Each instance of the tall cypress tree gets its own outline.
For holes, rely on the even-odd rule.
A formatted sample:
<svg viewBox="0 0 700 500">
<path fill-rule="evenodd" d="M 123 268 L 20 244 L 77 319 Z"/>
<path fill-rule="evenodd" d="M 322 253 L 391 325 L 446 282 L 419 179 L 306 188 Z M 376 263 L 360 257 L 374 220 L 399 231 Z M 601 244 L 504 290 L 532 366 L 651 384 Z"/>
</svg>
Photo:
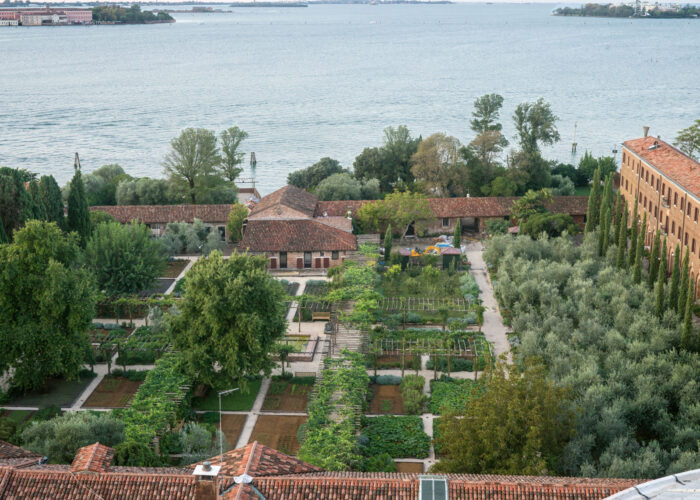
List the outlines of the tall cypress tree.
<svg viewBox="0 0 700 500">
<path fill-rule="evenodd" d="M 612 237 L 614 242 L 617 243 L 619 240 L 619 235 L 622 218 L 623 211 L 623 207 L 624 199 L 618 191 L 615 201 L 614 216 L 614 222 L 613 220 L 614 228 L 614 232 Z"/>
<path fill-rule="evenodd" d="M 637 242 L 635 254 L 635 261 L 633 274 L 633 278 L 635 283 L 641 283 L 641 278 L 642 258 L 644 251 L 644 237 L 646 230 L 646 214 L 645 212 L 642 226 L 641 231 L 637 237 Z"/>
<path fill-rule="evenodd" d="M 677 244 L 675 249 L 671 279 L 669 290 L 668 308 L 674 310 L 678 309 L 679 288 L 680 282 L 680 246 Z"/>
<path fill-rule="evenodd" d="M 620 232 L 619 230 L 617 245 L 618 245 L 617 252 L 616 267 L 620 269 L 625 268 L 627 262 L 626 258 L 627 244 L 627 209 L 622 213 L 622 217 L 620 223 Z"/>
<path fill-rule="evenodd" d="M 631 233 L 630 238 L 630 249 L 628 263 L 628 267 L 632 267 L 636 261 L 636 257 L 637 239 L 639 231 L 638 211 L 637 210 L 638 206 L 637 199 L 635 198 L 632 218 L 630 222 Z"/>
<path fill-rule="evenodd" d="M 461 238 L 462 234 L 461 223 L 460 219 L 457 219 L 453 237 L 453 247 L 457 248 L 461 248 Z"/>
<path fill-rule="evenodd" d="M 587 219 L 584 231 L 587 234 L 593 231 L 598 225 L 599 221 L 598 221 L 600 209 L 600 169 L 596 168 L 594 172 L 588 203 L 587 212 Z"/>
<path fill-rule="evenodd" d="M 679 292 L 678 311 L 679 315 L 683 315 L 685 310 L 687 293 L 688 293 L 689 273 L 689 253 L 686 245 L 683 261 L 681 273 L 681 279 L 679 288 Z"/>
<path fill-rule="evenodd" d="M 51 222 L 56 222 L 61 229 L 66 230 L 64 207 L 61 190 L 53 176 L 42 176 L 39 183 L 39 190 L 46 212 L 46 219 Z"/>
<path fill-rule="evenodd" d="M 4 229 L 4 225 L 1 219 L 0 220 L 0 244 L 8 243 L 10 242 L 8 237 Z"/>
<path fill-rule="evenodd" d="M 659 268 L 659 254 L 661 242 L 660 237 L 660 231 L 657 230 L 655 234 L 651 255 L 649 261 L 649 266 L 648 285 L 651 290 L 656 282 Z"/>
<path fill-rule="evenodd" d="M 40 194 L 38 182 L 34 181 L 29 181 L 28 192 L 32 201 L 32 218 L 39 220 L 46 220 L 47 218 L 46 210 L 45 205 L 42 198 Z"/>
<path fill-rule="evenodd" d="M 384 258 L 385 262 L 390 262 L 391 253 L 393 245 L 393 237 L 391 225 L 389 224 L 386 231 L 384 238 Z"/>
<path fill-rule="evenodd" d="M 665 310 L 665 295 L 664 290 L 665 286 L 665 281 L 663 278 L 663 273 L 658 273 L 658 279 L 655 286 L 656 286 L 655 291 L 656 296 L 655 307 L 655 313 L 657 317 L 662 318 Z"/>
<path fill-rule="evenodd" d="M 603 217 L 603 221 L 601 225 L 602 231 L 603 231 L 602 250 L 601 256 L 605 256 L 609 247 L 610 241 L 610 232 L 612 221 L 612 217 L 611 208 L 608 208 L 605 213 Z"/>
<path fill-rule="evenodd" d="M 681 347 L 688 350 L 696 349 L 694 335 L 693 322 L 694 290 L 694 283 L 690 280 L 688 288 L 685 293 L 686 299 L 684 306 L 684 322 L 681 340 Z"/>
<path fill-rule="evenodd" d="M 607 210 L 612 214 L 613 192 L 613 188 L 612 173 L 604 180 L 604 185 L 599 211 L 599 224 L 602 224 L 602 220 Z"/>
<path fill-rule="evenodd" d="M 665 236 L 662 244 L 660 250 L 660 261 L 658 273 L 659 273 L 659 279 L 665 283 L 667 282 L 668 264 L 668 260 L 667 237 Z"/>
<path fill-rule="evenodd" d="M 67 222 L 68 230 L 77 232 L 80 238 L 80 244 L 84 249 L 91 232 L 89 211 L 80 169 L 77 169 L 70 184 L 70 192 L 68 198 L 68 215 Z"/>
</svg>

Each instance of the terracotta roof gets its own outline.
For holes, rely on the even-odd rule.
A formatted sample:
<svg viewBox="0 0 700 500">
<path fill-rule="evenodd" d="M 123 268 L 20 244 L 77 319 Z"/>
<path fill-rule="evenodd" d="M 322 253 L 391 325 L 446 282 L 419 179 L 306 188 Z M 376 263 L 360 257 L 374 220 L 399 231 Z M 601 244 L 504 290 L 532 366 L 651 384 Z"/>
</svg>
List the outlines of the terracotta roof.
<svg viewBox="0 0 700 500">
<path fill-rule="evenodd" d="M 288 207 L 309 217 L 312 217 L 315 211 L 318 200 L 316 196 L 304 190 L 291 185 L 287 185 L 262 198 L 253 209 L 249 215 L 249 218 L 271 208 L 282 206 Z"/>
<path fill-rule="evenodd" d="M 37 458 L 41 458 L 41 455 L 35 453 L 30 451 L 6 442 L 0 440 L 0 459 L 16 459 Z"/>
<path fill-rule="evenodd" d="M 193 223 L 194 219 L 198 219 L 206 223 L 227 223 L 232 204 L 217 204 L 215 205 L 130 205 L 108 206 L 91 206 L 90 211 L 103 211 L 108 213 L 120 223 L 127 223 L 136 220 L 145 224 L 179 222 Z"/>
<path fill-rule="evenodd" d="M 671 145 L 655 137 L 650 136 L 623 142 L 626 148 L 636 154 L 697 198 L 700 198 L 700 164 Z M 659 147 L 649 150 L 656 142 Z"/>
<path fill-rule="evenodd" d="M 95 473 L 106 472 L 109 470 L 114 453 L 113 449 L 95 442 L 94 444 L 79 449 L 76 454 L 70 468 L 71 472 L 75 473 L 84 472 L 97 472 Z"/>
<path fill-rule="evenodd" d="M 329 217 L 316 217 L 312 220 L 347 232 L 352 232 L 353 228 L 352 224 L 352 220 L 345 217 L 327 216 Z"/>
<path fill-rule="evenodd" d="M 518 197 L 462 197 L 458 198 L 432 198 L 428 200 L 436 218 L 477 217 L 505 217 L 510 215 L 511 207 Z M 548 208 L 555 213 L 567 213 L 571 215 L 584 215 L 587 210 L 588 197 L 584 196 L 555 196 L 552 203 Z M 362 201 L 319 201 L 317 208 L 316 215 L 325 213 L 329 216 L 345 216 L 349 210 L 354 218 L 362 205 L 372 201 L 364 200 Z"/>
<path fill-rule="evenodd" d="M 269 219 L 248 220 L 243 233 L 243 238 L 238 245 L 239 249 L 257 252 L 274 252 L 283 251 L 292 252 L 315 251 L 348 251 L 357 249 L 356 237 L 351 233 L 323 224 L 312 219 L 279 220 Z"/>
</svg>

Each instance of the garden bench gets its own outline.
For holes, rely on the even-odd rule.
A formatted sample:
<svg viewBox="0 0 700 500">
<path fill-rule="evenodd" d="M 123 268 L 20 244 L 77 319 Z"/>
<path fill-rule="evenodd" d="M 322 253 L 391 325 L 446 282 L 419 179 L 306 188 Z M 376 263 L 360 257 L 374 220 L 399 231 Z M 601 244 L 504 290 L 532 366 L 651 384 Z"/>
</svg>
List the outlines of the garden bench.
<svg viewBox="0 0 700 500">
<path fill-rule="evenodd" d="M 323 320 L 330 321 L 330 317 L 331 313 L 329 311 L 323 312 L 324 311 L 319 311 L 317 312 L 312 312 L 312 321 L 321 320 Z"/>
</svg>

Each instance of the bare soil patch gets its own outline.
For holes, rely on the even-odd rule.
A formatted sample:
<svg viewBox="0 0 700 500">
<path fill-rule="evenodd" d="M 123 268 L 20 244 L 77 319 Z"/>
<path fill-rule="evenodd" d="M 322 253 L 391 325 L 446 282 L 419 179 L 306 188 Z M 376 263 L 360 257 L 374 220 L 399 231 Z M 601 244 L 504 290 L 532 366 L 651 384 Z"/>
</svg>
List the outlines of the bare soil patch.
<svg viewBox="0 0 700 500">
<path fill-rule="evenodd" d="M 117 377 L 107 375 L 95 389 L 83 405 L 83 407 L 90 408 L 122 408 L 127 407 L 143 381 L 133 381 L 121 376 Z"/>
<path fill-rule="evenodd" d="M 381 385 L 373 384 L 369 387 L 372 389 L 373 397 L 370 403 L 368 412 L 371 414 L 391 414 L 400 415 L 404 414 L 403 402 L 400 390 L 400 386 L 396 385 Z"/>
<path fill-rule="evenodd" d="M 188 264 L 190 260 L 180 259 L 175 259 L 167 262 L 167 267 L 163 272 L 161 277 L 166 278 L 177 278 Z"/>
<path fill-rule="evenodd" d="M 239 438 L 247 417 L 246 415 L 234 414 L 223 414 L 221 420 L 222 431 L 225 437 L 227 443 L 231 449 L 235 447 Z"/>
<path fill-rule="evenodd" d="M 309 385 L 295 384 L 285 380 L 273 380 L 267 393 L 262 408 L 263 411 L 277 412 L 305 412 L 308 402 L 308 396 L 312 389 L 313 385 Z"/>
<path fill-rule="evenodd" d="M 257 420 L 250 441 L 257 441 L 264 445 L 271 447 L 285 454 L 295 455 L 300 447 L 297 437 L 297 432 L 300 426 L 307 421 L 307 416 L 284 416 L 260 415 Z"/>
<path fill-rule="evenodd" d="M 424 472 L 424 468 L 423 463 L 413 462 L 396 462 L 397 472 L 404 473 L 414 473 L 421 474 Z"/>
</svg>

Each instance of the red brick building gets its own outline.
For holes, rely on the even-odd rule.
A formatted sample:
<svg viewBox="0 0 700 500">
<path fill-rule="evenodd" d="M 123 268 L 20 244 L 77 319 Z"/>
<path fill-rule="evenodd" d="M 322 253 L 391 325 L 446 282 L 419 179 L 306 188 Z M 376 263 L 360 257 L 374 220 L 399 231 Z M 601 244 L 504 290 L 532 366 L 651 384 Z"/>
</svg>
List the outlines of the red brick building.
<svg viewBox="0 0 700 500">
<path fill-rule="evenodd" d="M 132 467 L 112 465 L 114 450 L 97 443 L 79 449 L 71 465 L 43 464 L 42 456 L 0 441 L 0 499 L 103 500 L 167 499 L 172 500 L 258 500 L 262 498 L 269 500 L 415 500 L 439 497 L 421 496 L 421 489 L 442 485 L 452 500 L 600 500 L 640 483 L 633 479 L 602 479 L 533 476 L 466 475 L 424 475 L 401 473 L 328 472 L 255 442 L 188 467 Z"/>
<path fill-rule="evenodd" d="M 640 220 L 645 212 L 647 216 L 647 231 L 644 242 L 649 247 L 657 230 L 668 237 L 669 265 L 670 267 L 676 244 L 680 246 L 681 258 L 688 252 L 692 276 L 697 285 L 700 269 L 700 230 L 698 224 L 700 217 L 700 164 L 667 143 L 655 137 L 650 136 L 624 142 L 620 181 L 620 191 L 627 201 L 630 218 L 633 212 L 635 199 Z"/>
</svg>

